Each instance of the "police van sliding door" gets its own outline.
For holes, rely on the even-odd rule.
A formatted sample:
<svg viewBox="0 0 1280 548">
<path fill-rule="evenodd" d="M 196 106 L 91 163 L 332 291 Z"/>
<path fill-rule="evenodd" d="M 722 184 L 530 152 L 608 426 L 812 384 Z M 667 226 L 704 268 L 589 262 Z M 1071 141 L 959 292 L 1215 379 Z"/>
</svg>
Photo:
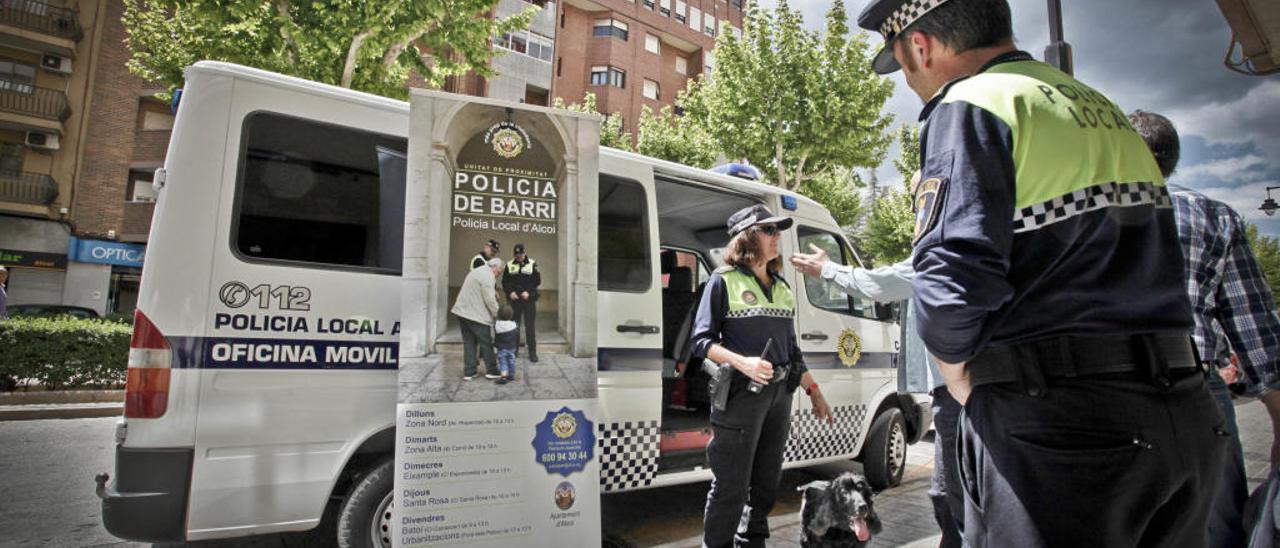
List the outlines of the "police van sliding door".
<svg viewBox="0 0 1280 548">
<path fill-rule="evenodd" d="M 213 252 L 209 327 L 200 350 L 184 366 L 202 368 L 189 525 L 194 539 L 229 534 L 225 527 L 253 524 L 273 528 L 301 529 L 321 515 L 337 473 L 358 442 L 394 424 L 397 343 L 403 227 L 405 139 L 388 133 L 405 134 L 405 113 L 238 80 L 230 117 L 226 157 L 239 159 L 227 167 L 220 201 L 218 231 Z"/>
<path fill-rule="evenodd" d="M 797 335 L 808 366 L 818 378 L 832 406 L 865 405 L 890 382 L 896 382 L 893 357 L 896 343 L 896 333 L 890 335 L 885 323 L 876 319 L 887 308 L 875 306 L 872 301 L 850 297 L 836 285 L 817 278 L 801 276 L 798 300 L 807 300 L 807 305 L 798 306 Z M 795 231 L 799 250 L 808 254 L 810 243 L 826 251 L 830 260 L 843 265 L 857 264 L 857 260 L 842 238 L 831 232 L 798 222 Z M 809 398 L 800 398 L 806 406 Z"/>
<path fill-rule="evenodd" d="M 662 352 L 662 298 L 657 257 L 658 242 L 653 178 L 650 166 L 602 154 L 600 161 L 599 193 L 598 322 L 599 395 L 604 418 L 625 421 L 653 421 L 655 426 L 660 417 Z"/>
</svg>

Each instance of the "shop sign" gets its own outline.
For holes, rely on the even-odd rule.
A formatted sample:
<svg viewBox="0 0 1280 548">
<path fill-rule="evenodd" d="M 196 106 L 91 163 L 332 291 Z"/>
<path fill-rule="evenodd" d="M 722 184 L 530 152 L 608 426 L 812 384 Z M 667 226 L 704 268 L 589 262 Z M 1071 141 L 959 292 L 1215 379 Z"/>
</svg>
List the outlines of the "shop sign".
<svg viewBox="0 0 1280 548">
<path fill-rule="evenodd" d="M 70 240 L 68 257 L 74 261 L 85 263 L 93 263 L 137 267 L 142 267 L 145 256 L 145 245 L 96 240 L 80 239 L 73 236 Z"/>
<path fill-rule="evenodd" d="M 67 263 L 67 257 L 61 254 L 14 250 L 0 249 L 0 265 L 19 267 L 26 267 L 65 270 Z"/>
</svg>

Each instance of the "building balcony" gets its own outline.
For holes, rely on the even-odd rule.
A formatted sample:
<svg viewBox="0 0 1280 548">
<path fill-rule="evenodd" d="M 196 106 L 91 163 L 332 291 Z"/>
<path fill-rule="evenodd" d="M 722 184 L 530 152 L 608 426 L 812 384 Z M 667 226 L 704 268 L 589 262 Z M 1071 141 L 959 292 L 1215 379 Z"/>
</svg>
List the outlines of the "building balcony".
<svg viewBox="0 0 1280 548">
<path fill-rule="evenodd" d="M 50 175 L 46 174 L 9 170 L 0 170 L 0 201 L 39 205 L 49 205 L 58 197 L 58 185 Z"/>
<path fill-rule="evenodd" d="M 71 114 L 70 104 L 67 96 L 63 91 L 35 86 L 29 83 L 18 82 L 0 79 L 0 111 L 26 116 L 60 122 L 65 122 Z"/>
<path fill-rule="evenodd" d="M 84 35 L 78 19 L 78 14 L 76 10 L 51 5 L 35 0 L 0 0 L 0 25 L 6 25 L 77 43 Z"/>
</svg>

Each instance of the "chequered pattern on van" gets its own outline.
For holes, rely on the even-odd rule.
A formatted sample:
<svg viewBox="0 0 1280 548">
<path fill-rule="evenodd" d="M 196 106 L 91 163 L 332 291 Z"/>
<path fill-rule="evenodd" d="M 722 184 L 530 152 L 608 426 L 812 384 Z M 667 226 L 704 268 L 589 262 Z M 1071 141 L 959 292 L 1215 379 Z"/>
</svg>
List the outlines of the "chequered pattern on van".
<svg viewBox="0 0 1280 548">
<path fill-rule="evenodd" d="M 660 430 L 658 421 L 628 421 L 617 423 L 598 423 L 598 442 L 600 458 L 600 480 L 603 492 L 617 491 L 642 487 L 649 485 L 657 474 L 659 453 Z"/>
<path fill-rule="evenodd" d="M 867 412 L 866 405 L 833 406 L 834 424 L 828 424 L 814 416 L 811 409 L 793 409 L 791 429 L 783 457 L 787 462 L 802 461 L 836 455 L 847 455 L 852 454 L 861 435 Z"/>
</svg>

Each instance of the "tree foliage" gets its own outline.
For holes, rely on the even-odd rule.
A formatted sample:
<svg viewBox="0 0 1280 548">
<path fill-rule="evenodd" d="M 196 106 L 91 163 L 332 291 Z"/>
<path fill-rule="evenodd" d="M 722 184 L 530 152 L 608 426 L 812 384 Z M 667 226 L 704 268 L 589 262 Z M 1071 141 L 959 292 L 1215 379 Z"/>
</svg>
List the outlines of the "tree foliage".
<svg viewBox="0 0 1280 548">
<path fill-rule="evenodd" d="M 865 185 L 855 171 L 847 168 L 838 168 L 827 173 L 822 174 L 801 184 L 798 192 L 824 205 L 831 213 L 838 224 L 852 240 L 857 241 L 855 236 L 867 213 L 860 191 Z"/>
<path fill-rule="evenodd" d="M 601 145 L 624 150 L 631 151 L 631 135 L 627 132 L 623 131 L 622 118 L 619 113 L 604 114 L 598 111 L 595 93 L 586 92 L 581 103 L 566 104 L 560 97 L 556 97 L 553 102 L 552 107 L 577 112 L 600 115 L 603 119 L 601 127 Z"/>
<path fill-rule="evenodd" d="M 637 129 L 636 151 L 649 156 L 700 168 L 711 168 L 719 156 L 718 148 L 714 140 L 704 127 L 695 123 L 689 123 L 685 118 L 675 115 L 670 106 L 664 106 L 655 114 L 647 105 L 642 107 Z"/>
<path fill-rule="evenodd" d="M 912 250 L 911 242 L 914 234 L 915 220 L 912 203 L 911 179 L 920 167 L 919 126 L 903 124 L 895 134 L 900 150 L 900 156 L 894 160 L 895 167 L 903 178 L 900 188 L 890 188 L 876 194 L 870 209 L 865 228 L 859 240 L 864 251 L 876 264 L 883 265 L 892 264 L 910 257 Z"/>
<path fill-rule="evenodd" d="M 892 117 L 880 113 L 893 88 L 892 82 L 873 73 L 871 66 L 872 50 L 864 33 L 850 34 L 843 0 L 836 0 L 827 14 L 823 35 L 803 29 L 801 15 L 782 0 L 774 11 L 753 6 L 746 14 L 742 38 L 726 31 L 718 39 L 711 79 L 692 82 L 684 107 L 689 116 L 703 126 L 728 157 L 745 158 L 763 170 L 775 185 L 794 191 L 803 183 L 832 172 L 836 168 L 874 167 L 883 159 L 890 138 L 884 133 Z"/>
<path fill-rule="evenodd" d="M 900 156 L 894 160 L 894 166 L 902 176 L 904 181 L 910 181 L 915 173 L 921 168 L 920 143 L 920 126 L 912 124 L 901 125 L 895 135 L 900 147 Z"/>
<path fill-rule="evenodd" d="M 428 86 L 439 87 L 446 77 L 473 71 L 484 76 L 492 75 L 490 38 L 527 27 L 538 7 L 498 21 L 487 16 L 499 0 L 398 0 L 389 2 L 365 0 L 125 0 L 126 42 L 133 54 L 128 64 L 131 71 L 149 81 L 161 82 L 173 89 L 183 84 L 183 69 L 197 61 L 207 59 L 231 62 L 392 97 L 407 97 L 406 83 L 412 71 L 420 75 Z"/>
<path fill-rule="evenodd" d="M 1277 306 L 1280 306 L 1280 239 L 1261 235 L 1256 225 L 1249 224 L 1246 229 L 1246 234 L 1249 244 L 1257 259 Z"/>
</svg>

